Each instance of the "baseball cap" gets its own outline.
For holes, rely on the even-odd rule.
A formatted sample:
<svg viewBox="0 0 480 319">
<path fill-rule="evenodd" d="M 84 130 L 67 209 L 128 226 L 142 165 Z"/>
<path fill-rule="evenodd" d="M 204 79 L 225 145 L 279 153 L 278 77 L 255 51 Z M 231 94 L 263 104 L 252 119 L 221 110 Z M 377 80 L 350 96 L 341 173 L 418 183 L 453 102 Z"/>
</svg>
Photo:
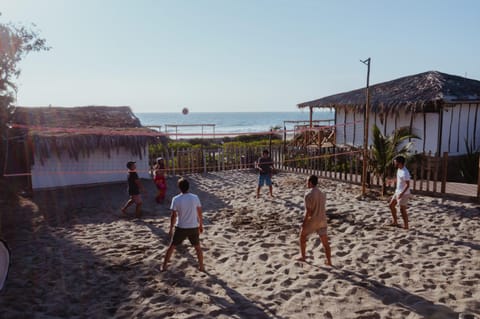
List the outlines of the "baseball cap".
<svg viewBox="0 0 480 319">
<path fill-rule="evenodd" d="M 132 165 L 136 163 L 135 161 L 130 161 L 128 162 L 127 162 L 126 166 L 129 170 L 130 169 Z"/>
</svg>

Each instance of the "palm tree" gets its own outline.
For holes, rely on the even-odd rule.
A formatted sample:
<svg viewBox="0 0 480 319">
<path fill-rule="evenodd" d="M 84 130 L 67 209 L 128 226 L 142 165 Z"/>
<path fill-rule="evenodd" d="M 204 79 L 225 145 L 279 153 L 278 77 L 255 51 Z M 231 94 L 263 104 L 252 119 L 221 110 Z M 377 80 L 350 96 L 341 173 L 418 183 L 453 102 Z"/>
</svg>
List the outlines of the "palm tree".
<svg viewBox="0 0 480 319">
<path fill-rule="evenodd" d="M 391 167 L 394 157 L 401 155 L 408 158 L 412 144 L 414 143 L 405 141 L 413 138 L 418 139 L 419 137 L 411 133 L 408 127 L 403 127 L 396 130 L 389 136 L 384 136 L 375 124 L 373 127 L 373 146 L 370 158 L 370 166 L 374 174 L 381 177 L 381 193 L 383 197 L 385 194 L 386 178 Z"/>
</svg>

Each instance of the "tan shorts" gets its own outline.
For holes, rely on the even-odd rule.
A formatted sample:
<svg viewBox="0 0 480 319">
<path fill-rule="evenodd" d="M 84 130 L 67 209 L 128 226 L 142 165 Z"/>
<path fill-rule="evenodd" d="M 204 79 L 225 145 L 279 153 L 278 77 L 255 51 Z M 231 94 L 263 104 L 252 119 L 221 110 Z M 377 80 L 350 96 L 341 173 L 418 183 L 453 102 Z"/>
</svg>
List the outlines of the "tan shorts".
<svg viewBox="0 0 480 319">
<path fill-rule="evenodd" d="M 136 204 L 140 204 L 142 203 L 142 199 L 140 194 L 136 195 L 131 195 L 130 197 L 135 203 Z"/>
<path fill-rule="evenodd" d="M 327 235 L 327 227 L 319 227 L 317 223 L 313 222 L 308 222 L 304 228 L 302 229 L 305 235 L 309 235 L 315 233 L 316 233 L 321 236 L 326 235 Z"/>
<path fill-rule="evenodd" d="M 411 195 L 412 194 L 406 194 L 402 195 L 402 196 L 399 201 L 398 196 L 400 194 L 395 193 L 392 198 L 392 200 L 396 200 L 398 205 L 403 206 L 407 206 L 409 199 Z"/>
</svg>

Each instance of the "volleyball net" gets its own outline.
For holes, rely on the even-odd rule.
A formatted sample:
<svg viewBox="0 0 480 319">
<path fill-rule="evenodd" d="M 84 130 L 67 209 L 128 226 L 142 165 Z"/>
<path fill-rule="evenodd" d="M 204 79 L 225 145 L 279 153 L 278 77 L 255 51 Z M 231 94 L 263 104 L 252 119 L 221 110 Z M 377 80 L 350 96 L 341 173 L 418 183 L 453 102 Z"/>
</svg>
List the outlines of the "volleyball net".
<svg viewBox="0 0 480 319">
<path fill-rule="evenodd" d="M 11 178 L 26 178 L 28 183 L 50 180 L 38 185 L 56 186 L 80 185 L 124 180 L 126 171 L 125 163 L 131 160 L 136 161 L 140 177 L 150 178 L 156 158 L 163 157 L 166 167 L 164 172 L 168 175 L 179 175 L 228 170 L 247 169 L 253 170 L 264 149 L 268 150 L 274 166 L 277 170 L 317 175 L 323 177 L 358 184 L 362 183 L 363 149 L 363 122 L 353 122 L 336 125 L 300 125 L 289 128 L 279 128 L 256 132 L 173 132 L 162 132 L 150 129 L 60 128 L 11 124 L 10 129 L 18 133 L 7 136 L 7 145 L 4 159 L 3 176 Z M 428 168 L 424 165 L 409 166 L 412 176 L 415 180 L 413 188 L 430 192 L 449 192 L 476 195 L 475 187 L 465 187 L 461 183 L 445 185 L 445 161 L 424 153 L 424 158 L 432 158 Z M 369 186 L 381 185 L 382 181 L 380 177 L 373 174 L 374 168 L 369 166 L 367 180 Z M 246 143 L 225 142 L 243 136 L 250 136 L 261 139 L 253 145 Z M 204 141 L 196 145 L 184 143 L 193 139 Z"/>
<path fill-rule="evenodd" d="M 256 132 L 190 132 L 182 132 L 178 129 L 174 132 L 163 132 L 153 129 L 141 128 L 137 129 L 99 128 L 72 128 L 22 125 L 13 123 L 10 126 L 4 158 L 3 176 L 15 177 L 32 175 L 32 166 L 44 169 L 35 173 L 42 175 L 54 174 L 76 175 L 81 174 L 90 175 L 94 174 L 101 175 L 124 172 L 124 162 L 131 160 L 139 161 L 148 165 L 140 165 L 139 170 L 150 171 L 157 156 L 166 158 L 167 172 L 175 173 L 188 171 L 192 172 L 249 167 L 261 155 L 261 151 L 266 148 L 276 155 L 276 166 L 287 166 L 291 164 L 297 167 L 303 162 L 336 155 L 331 152 L 326 156 L 326 149 L 335 147 L 337 126 L 315 126 L 300 125 L 287 129 L 273 129 Z M 246 136 L 258 142 L 253 147 L 237 143 L 229 144 L 229 142 L 244 141 Z M 182 143 L 197 140 L 197 145 Z M 355 130 L 354 123 L 350 123 L 349 129 Z M 308 152 L 301 151 L 308 148 Z"/>
</svg>

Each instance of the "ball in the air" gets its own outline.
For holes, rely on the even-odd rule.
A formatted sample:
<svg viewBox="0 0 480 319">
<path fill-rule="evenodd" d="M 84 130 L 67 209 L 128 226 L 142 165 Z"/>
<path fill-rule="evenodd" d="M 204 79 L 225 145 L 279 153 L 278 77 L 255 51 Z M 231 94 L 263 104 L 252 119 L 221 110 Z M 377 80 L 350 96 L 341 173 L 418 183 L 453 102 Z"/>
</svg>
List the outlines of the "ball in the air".
<svg viewBox="0 0 480 319">
<path fill-rule="evenodd" d="M 182 114 L 185 115 L 187 115 L 189 113 L 189 109 L 185 107 L 182 109 Z"/>
</svg>

